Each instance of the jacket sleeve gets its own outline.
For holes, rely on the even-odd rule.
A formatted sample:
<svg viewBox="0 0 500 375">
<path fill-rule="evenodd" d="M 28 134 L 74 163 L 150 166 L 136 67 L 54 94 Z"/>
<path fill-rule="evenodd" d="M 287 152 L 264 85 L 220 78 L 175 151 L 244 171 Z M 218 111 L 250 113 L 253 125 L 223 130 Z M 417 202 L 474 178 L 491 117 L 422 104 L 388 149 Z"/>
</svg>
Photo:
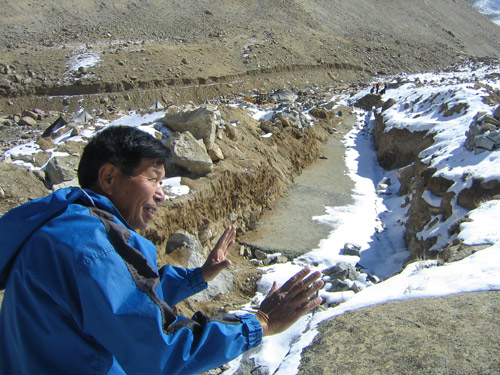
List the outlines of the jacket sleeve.
<svg viewBox="0 0 500 375">
<path fill-rule="evenodd" d="M 90 275 L 80 280 L 79 292 L 82 303 L 82 314 L 85 318 L 84 332 L 93 337 L 113 355 L 127 374 L 195 374 L 215 368 L 231 360 L 260 343 L 262 338 L 262 329 L 257 319 L 253 314 L 235 315 L 226 315 L 210 318 L 198 312 L 190 319 L 184 316 L 175 316 L 167 306 L 162 306 L 160 301 L 156 301 L 138 287 L 132 277 L 122 277 L 127 270 L 119 267 L 112 267 L 104 273 L 99 271 L 99 279 Z M 121 279 L 119 286 L 112 280 Z"/>
<path fill-rule="evenodd" d="M 160 287 L 162 290 L 164 299 L 170 306 L 174 306 L 179 302 L 207 288 L 207 284 L 202 276 L 200 268 L 188 269 L 167 265 L 160 270 Z"/>
</svg>

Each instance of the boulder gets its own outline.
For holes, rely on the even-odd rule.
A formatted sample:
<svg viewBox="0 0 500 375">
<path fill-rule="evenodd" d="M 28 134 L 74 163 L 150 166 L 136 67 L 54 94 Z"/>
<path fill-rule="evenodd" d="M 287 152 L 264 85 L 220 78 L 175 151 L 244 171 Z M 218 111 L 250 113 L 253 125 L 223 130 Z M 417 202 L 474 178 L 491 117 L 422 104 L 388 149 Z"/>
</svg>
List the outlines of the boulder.
<svg viewBox="0 0 500 375">
<path fill-rule="evenodd" d="M 469 127 L 468 131 L 466 131 L 466 138 L 464 145 L 467 150 L 472 151 L 478 154 L 482 152 L 495 150 L 500 148 L 500 122 L 497 118 L 500 113 L 500 106 L 498 106 L 492 115 L 484 112 L 478 112 Z"/>
<path fill-rule="evenodd" d="M 22 116 L 25 117 L 29 117 L 35 120 L 40 120 L 42 119 L 42 115 L 33 111 L 25 110 Z"/>
<path fill-rule="evenodd" d="M 261 124 L 259 125 L 262 130 L 267 133 L 277 133 L 280 131 L 279 127 L 275 126 L 271 121 L 266 120 L 259 123 Z"/>
<path fill-rule="evenodd" d="M 49 193 L 49 192 L 41 180 L 36 177 L 34 173 L 30 172 L 27 168 L 14 164 L 5 162 L 0 162 L 0 200 L 2 203 L 0 211 L 0 215 L 2 215 L 10 209 L 29 200 L 45 196 Z"/>
<path fill-rule="evenodd" d="M 215 143 L 214 143 L 211 149 L 208 150 L 209 157 L 210 157 L 213 162 L 218 162 L 216 161 L 224 160 L 224 155 L 220 147 Z"/>
<path fill-rule="evenodd" d="M 495 143 L 491 140 L 484 134 L 483 134 L 476 136 L 474 140 L 474 146 L 476 150 L 476 151 L 480 151 L 481 149 L 486 150 L 491 150 L 495 147 Z"/>
<path fill-rule="evenodd" d="M 191 252 L 195 251 L 201 253 L 202 251 L 201 245 L 196 237 L 185 231 L 178 231 L 171 236 L 167 241 L 166 246 L 166 253 L 170 254 L 180 248 L 188 248 Z"/>
<path fill-rule="evenodd" d="M 344 280 L 348 279 L 353 281 L 357 279 L 358 273 L 355 268 L 355 267 L 348 263 L 341 262 L 336 265 L 332 267 L 322 271 L 324 275 L 329 277 L 332 279 L 340 280 Z"/>
<path fill-rule="evenodd" d="M 37 120 L 34 119 L 28 116 L 24 116 L 19 120 L 19 124 L 21 125 L 28 126 L 34 126 L 37 124 Z"/>
<path fill-rule="evenodd" d="M 500 120 L 500 105 L 498 105 L 494 111 L 493 115 L 495 119 Z"/>
<path fill-rule="evenodd" d="M 346 243 L 343 248 L 342 253 L 344 255 L 360 256 L 360 252 L 361 246 L 357 245 L 358 244 Z"/>
<path fill-rule="evenodd" d="M 213 167 L 213 163 L 203 142 L 201 141 L 197 141 L 193 135 L 187 131 L 181 134 L 177 133 L 172 134 L 166 141 L 166 145 L 171 151 L 173 155 L 173 164 L 183 168 L 196 175 L 202 176 L 212 172 Z"/>
<path fill-rule="evenodd" d="M 0 88 L 5 89 L 9 89 L 11 86 L 11 81 L 5 78 L 0 78 Z"/>
<path fill-rule="evenodd" d="M 35 167 L 40 168 L 44 166 L 50 159 L 51 158 L 51 154 L 47 152 L 39 152 L 31 156 L 31 164 Z"/>
<path fill-rule="evenodd" d="M 262 251 L 257 249 L 258 250 L 255 250 L 254 254 L 256 259 L 259 260 L 263 260 L 267 258 L 267 254 Z"/>
<path fill-rule="evenodd" d="M 45 151 L 56 148 L 56 145 L 51 138 L 42 138 L 44 137 L 37 139 L 35 143 L 39 145 L 41 150 Z"/>
<path fill-rule="evenodd" d="M 177 132 L 184 132 L 188 131 L 197 139 L 202 139 L 207 149 L 212 149 L 215 140 L 216 132 L 216 121 L 217 117 L 215 111 L 205 107 L 200 107 L 193 110 L 171 106 L 162 120 L 165 125 Z"/>
<path fill-rule="evenodd" d="M 483 124 L 490 124 L 494 126 L 495 127 L 500 127 L 500 120 L 497 119 L 493 116 L 488 115 L 483 118 Z"/>
<path fill-rule="evenodd" d="M 344 280 L 334 280 L 331 282 L 331 286 L 327 287 L 326 290 L 328 292 L 340 292 L 347 291 L 351 289 L 351 283 L 348 282 Z"/>
<path fill-rule="evenodd" d="M 281 89 L 276 91 L 271 95 L 271 98 L 275 100 L 277 102 L 295 102 L 298 96 L 290 90 Z"/>
<path fill-rule="evenodd" d="M 66 181 L 70 181 L 74 179 L 76 175 L 79 162 L 79 157 L 73 156 L 57 156 L 49 160 L 45 168 L 45 173 L 47 182 L 51 185 L 58 185 Z"/>
<path fill-rule="evenodd" d="M 395 99 L 391 98 L 390 98 L 383 104 L 382 108 L 382 112 L 383 112 L 388 109 L 395 105 L 397 103 Z"/>
<path fill-rule="evenodd" d="M 363 97 L 359 99 L 356 103 L 354 103 L 355 106 L 364 110 L 369 111 L 373 109 L 373 107 L 374 107 L 378 108 L 384 106 L 384 102 L 379 94 L 368 94 Z"/>
</svg>

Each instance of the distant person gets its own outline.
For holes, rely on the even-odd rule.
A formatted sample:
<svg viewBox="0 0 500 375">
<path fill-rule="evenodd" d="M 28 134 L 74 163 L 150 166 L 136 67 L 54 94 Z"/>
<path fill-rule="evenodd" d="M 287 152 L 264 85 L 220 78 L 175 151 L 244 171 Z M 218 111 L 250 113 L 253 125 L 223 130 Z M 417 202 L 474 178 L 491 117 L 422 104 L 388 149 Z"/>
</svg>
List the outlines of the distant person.
<svg viewBox="0 0 500 375">
<path fill-rule="evenodd" d="M 380 87 L 380 83 L 377 82 L 376 85 L 376 94 L 380 93 L 379 92 Z"/>
<path fill-rule="evenodd" d="M 384 86 L 382 90 L 380 91 L 380 95 L 384 95 L 386 92 L 387 85 L 385 83 Z"/>
<path fill-rule="evenodd" d="M 370 92 L 372 95 L 375 91 L 375 87 L 373 86 L 372 86 Z"/>
<path fill-rule="evenodd" d="M 310 298 L 324 285 L 319 271 L 311 273 L 309 268 L 304 268 L 280 288 L 275 283 L 255 314 L 226 314 L 211 318 L 198 311 L 192 318 L 175 315 L 170 307 L 202 290 L 223 270 L 232 265 L 226 256 L 235 243 L 236 228 L 232 225 L 226 229 L 201 268 L 187 269 L 168 265 L 158 270 L 156 260 L 156 246 L 135 231 L 145 229 L 153 219 L 159 204 L 166 199 L 161 186 L 169 151 L 159 140 L 136 128 L 123 126 L 111 126 L 96 134 L 84 149 L 78 169 L 79 187 L 61 189 L 46 197 L 35 200 L 13 209 L 0 218 L 0 287 L 5 293 L 0 313 L 0 374 L 10 375 L 23 374 L 37 375 L 102 374 L 196 374 L 219 366 L 261 343 L 262 336 L 275 334 L 286 330 L 299 318 L 321 303 L 321 298 Z"/>
</svg>

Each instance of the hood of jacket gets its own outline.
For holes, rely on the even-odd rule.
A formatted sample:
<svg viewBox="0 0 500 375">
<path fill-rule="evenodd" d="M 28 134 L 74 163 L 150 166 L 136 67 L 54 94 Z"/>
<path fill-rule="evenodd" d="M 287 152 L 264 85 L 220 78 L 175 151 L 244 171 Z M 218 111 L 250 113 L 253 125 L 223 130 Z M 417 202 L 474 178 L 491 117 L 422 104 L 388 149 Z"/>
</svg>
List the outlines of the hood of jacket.
<svg viewBox="0 0 500 375">
<path fill-rule="evenodd" d="M 61 189 L 45 197 L 30 201 L 22 205 L 12 209 L 0 218 L 0 236 L 1 240 L 0 251 L 0 290 L 5 288 L 6 282 L 12 266 L 17 255 L 30 236 L 47 221 L 63 212 L 69 205 L 76 202 L 89 207 L 98 207 L 106 210 L 121 218 L 111 202 L 107 198 L 97 194 L 90 190 L 85 190 L 79 187 L 70 187 Z"/>
</svg>

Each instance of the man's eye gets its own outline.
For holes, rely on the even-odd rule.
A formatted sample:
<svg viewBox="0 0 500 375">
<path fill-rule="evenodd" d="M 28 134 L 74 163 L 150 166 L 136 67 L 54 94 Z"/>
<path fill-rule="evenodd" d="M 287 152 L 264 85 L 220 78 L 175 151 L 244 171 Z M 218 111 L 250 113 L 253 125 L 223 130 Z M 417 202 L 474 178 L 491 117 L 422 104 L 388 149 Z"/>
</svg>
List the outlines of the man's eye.
<svg viewBox="0 0 500 375">
<path fill-rule="evenodd" d="M 151 184 L 156 185 L 161 185 L 161 182 L 163 181 L 156 179 L 158 178 L 149 178 L 151 179 L 147 179 L 149 180 Z"/>
</svg>

